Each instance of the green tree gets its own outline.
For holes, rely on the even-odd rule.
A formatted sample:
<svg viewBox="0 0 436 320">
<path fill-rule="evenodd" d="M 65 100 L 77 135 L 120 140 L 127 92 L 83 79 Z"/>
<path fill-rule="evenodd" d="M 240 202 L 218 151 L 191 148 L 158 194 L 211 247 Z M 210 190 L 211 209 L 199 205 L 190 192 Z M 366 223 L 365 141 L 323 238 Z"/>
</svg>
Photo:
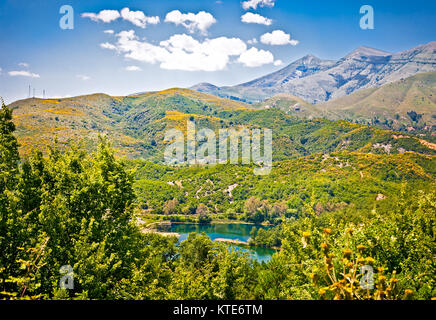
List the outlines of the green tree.
<svg viewBox="0 0 436 320">
<path fill-rule="evenodd" d="M 12 110 L 7 107 L 2 101 L 2 105 L 0 111 L 0 253 L 0 291 L 8 290 L 6 279 L 13 275 L 18 266 L 17 256 L 19 251 L 18 249 L 22 235 L 22 223 L 17 210 L 16 188 L 18 179 L 18 165 L 19 157 L 17 141 L 13 134 L 15 130 L 15 126 L 12 120 Z"/>
</svg>

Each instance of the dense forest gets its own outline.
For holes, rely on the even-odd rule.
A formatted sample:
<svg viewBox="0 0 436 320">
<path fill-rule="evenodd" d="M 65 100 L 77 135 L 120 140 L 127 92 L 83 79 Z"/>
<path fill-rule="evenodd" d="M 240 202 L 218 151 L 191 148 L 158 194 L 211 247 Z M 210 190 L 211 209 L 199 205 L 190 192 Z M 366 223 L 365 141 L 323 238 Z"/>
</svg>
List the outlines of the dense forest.
<svg viewBox="0 0 436 320">
<path fill-rule="evenodd" d="M 21 159 L 11 110 L 3 104 L 0 116 L 0 299 L 430 299 L 436 296 L 435 276 L 436 272 L 436 219 L 435 156 L 415 153 L 384 155 L 332 151 L 327 156 L 320 150 L 300 158 L 277 162 L 271 176 L 259 177 L 249 174 L 250 166 L 233 166 L 172 168 L 140 160 L 127 160 L 116 157 L 109 142 L 102 137 L 97 151 L 91 152 L 79 144 L 60 149 L 53 145 L 47 153 L 35 152 Z M 268 263 L 260 263 L 250 258 L 248 254 L 210 240 L 205 234 L 192 234 L 178 245 L 177 238 L 143 231 L 142 221 L 150 222 L 175 219 L 189 219 L 206 223 L 213 219 L 224 219 L 273 224 L 275 228 L 264 230 L 252 229 L 252 244 L 281 247 Z M 372 266 L 375 273 L 374 290 L 361 288 L 362 266 Z M 68 265 L 74 270 L 74 289 L 60 289 L 62 267 Z M 234 183 L 244 187 L 228 189 Z M 197 192 L 200 184 L 205 189 Z M 237 116 L 243 120 L 244 112 Z"/>
</svg>

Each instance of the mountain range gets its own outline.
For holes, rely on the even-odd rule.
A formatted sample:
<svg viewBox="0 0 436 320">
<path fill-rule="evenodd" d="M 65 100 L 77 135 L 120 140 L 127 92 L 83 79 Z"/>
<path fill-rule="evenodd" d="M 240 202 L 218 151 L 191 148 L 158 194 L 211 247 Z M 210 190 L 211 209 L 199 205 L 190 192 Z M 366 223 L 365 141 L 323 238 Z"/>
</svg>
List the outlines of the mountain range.
<svg viewBox="0 0 436 320">
<path fill-rule="evenodd" d="M 315 105 L 309 103 L 298 97 L 288 94 L 279 94 L 256 104 L 252 104 L 253 108 L 267 109 L 271 108 L 280 109 L 286 113 L 297 117 L 310 119 L 317 118 L 323 118 L 333 120 L 339 120 L 343 119 L 364 124 L 372 124 L 384 129 L 390 129 L 404 131 L 417 131 L 421 134 L 435 131 L 436 121 L 436 70 L 435 72 L 421 73 L 408 78 L 373 88 L 359 90 L 349 95 Z"/>
<path fill-rule="evenodd" d="M 231 99 L 244 101 L 250 103 L 258 103 L 277 94 L 290 94 L 311 103 L 316 104 L 340 98 L 362 89 L 373 88 L 407 78 L 420 73 L 436 71 L 436 40 L 427 44 L 408 50 L 397 53 L 391 53 L 366 47 L 360 47 L 338 61 L 323 60 L 312 55 L 308 55 L 275 72 L 249 82 L 233 86 L 218 87 L 209 83 L 201 83 L 192 87 L 191 89 Z"/>
<path fill-rule="evenodd" d="M 120 97 L 98 94 L 59 99 L 27 99 L 14 102 L 9 106 L 13 109 L 21 155 L 28 155 L 33 149 L 45 151 L 53 144 L 64 145 L 80 140 L 88 149 L 92 149 L 99 143 L 99 135 L 106 136 L 112 141 L 119 155 L 162 162 L 165 145 L 164 138 L 165 131 L 174 127 L 185 130 L 187 120 L 195 121 L 199 127 L 208 127 L 215 131 L 221 128 L 269 128 L 273 130 L 274 160 L 283 160 L 323 152 L 348 151 L 370 153 L 403 153 L 407 151 L 429 154 L 436 154 L 436 41 L 413 49 L 395 54 L 369 48 L 361 47 L 337 62 L 320 59 L 309 55 L 270 75 L 233 87 L 217 87 L 211 84 L 196 85 L 195 90 L 175 88 Z"/>
</svg>

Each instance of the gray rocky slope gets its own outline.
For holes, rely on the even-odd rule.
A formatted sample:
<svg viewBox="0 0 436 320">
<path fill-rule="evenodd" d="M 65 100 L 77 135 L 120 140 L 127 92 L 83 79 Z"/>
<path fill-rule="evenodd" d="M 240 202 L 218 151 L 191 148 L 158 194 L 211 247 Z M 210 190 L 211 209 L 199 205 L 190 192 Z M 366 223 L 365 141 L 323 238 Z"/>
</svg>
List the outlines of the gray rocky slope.
<svg viewBox="0 0 436 320">
<path fill-rule="evenodd" d="M 190 88 L 195 90 L 233 99 L 249 102 L 258 102 L 281 93 L 291 94 L 301 98 L 311 103 L 319 103 L 345 96 L 361 89 L 376 87 L 412 76 L 419 73 L 436 71 L 436 41 L 415 48 L 394 54 L 379 50 L 366 47 L 360 47 L 338 61 L 322 60 L 312 55 L 308 55 L 292 63 L 283 69 L 252 81 L 234 86 L 218 87 L 208 83 L 202 83 Z"/>
</svg>

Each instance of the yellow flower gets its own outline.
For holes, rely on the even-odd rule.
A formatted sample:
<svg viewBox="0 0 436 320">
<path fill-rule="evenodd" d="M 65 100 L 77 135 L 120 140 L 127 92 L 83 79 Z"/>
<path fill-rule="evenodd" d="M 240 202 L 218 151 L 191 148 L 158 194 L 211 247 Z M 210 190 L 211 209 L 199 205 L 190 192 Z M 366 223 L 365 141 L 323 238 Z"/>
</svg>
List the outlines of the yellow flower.
<svg viewBox="0 0 436 320">
<path fill-rule="evenodd" d="M 372 257 L 367 257 L 366 259 L 366 263 L 369 265 L 374 265 L 375 261 Z"/>
<path fill-rule="evenodd" d="M 363 245 L 359 245 L 358 244 L 357 248 L 361 253 L 364 249 L 365 250 L 366 247 Z"/>
<path fill-rule="evenodd" d="M 324 253 L 327 253 L 329 248 L 329 245 L 326 243 L 321 243 L 321 247 Z"/>
<path fill-rule="evenodd" d="M 353 235 L 354 230 L 355 229 L 351 227 L 346 229 L 346 233 L 350 235 Z"/>
<path fill-rule="evenodd" d="M 412 295 L 413 295 L 413 291 L 409 289 L 406 289 L 405 291 L 405 295 L 404 293 L 403 299 L 411 299 Z"/>
<path fill-rule="evenodd" d="M 348 248 L 343 250 L 343 254 L 344 258 L 348 258 L 347 259 L 351 257 L 352 251 Z"/>
<path fill-rule="evenodd" d="M 323 231 L 325 232 L 323 233 L 330 235 L 332 232 L 333 231 L 329 228 L 325 228 Z"/>
</svg>

